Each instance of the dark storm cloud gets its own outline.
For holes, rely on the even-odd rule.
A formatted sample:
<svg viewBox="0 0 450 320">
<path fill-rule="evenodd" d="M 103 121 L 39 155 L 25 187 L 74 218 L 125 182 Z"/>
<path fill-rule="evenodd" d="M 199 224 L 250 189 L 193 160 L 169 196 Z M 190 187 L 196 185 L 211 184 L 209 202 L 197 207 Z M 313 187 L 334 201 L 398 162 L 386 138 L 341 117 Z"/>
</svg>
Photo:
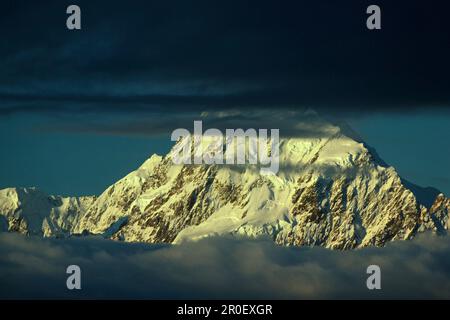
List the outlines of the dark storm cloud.
<svg viewBox="0 0 450 320">
<path fill-rule="evenodd" d="M 67 1 L 12 1 L 2 4 L 0 56 L 0 114 L 4 115 L 19 112 L 56 113 L 117 112 L 177 111 L 234 108 L 293 108 L 306 106 L 340 113 L 345 112 L 390 110 L 399 111 L 432 107 L 447 108 L 450 101 L 450 90 L 448 85 L 450 48 L 447 15 L 449 7 L 445 1 L 377 1 L 382 8 L 382 30 L 371 32 L 365 28 L 366 8 L 371 2 L 365 1 L 346 3 L 328 0 L 316 1 L 212 1 L 76 1 L 82 10 L 82 31 L 68 31 L 65 27 Z"/>
<path fill-rule="evenodd" d="M 395 242 L 384 248 L 369 248 L 360 250 L 341 252 L 317 248 L 293 248 L 277 247 L 269 240 L 238 240 L 215 238 L 175 246 L 159 245 L 130 244 L 90 238 L 65 240 L 32 238 L 14 234 L 2 233 L 0 237 L 0 298 L 7 298 L 298 298 L 450 298 L 450 238 L 424 235 L 415 240 Z M 80 265 L 82 272 L 82 291 L 70 291 L 66 289 L 66 267 L 72 264 Z M 381 290 L 369 291 L 366 287 L 366 269 L 371 263 L 381 267 Z"/>
</svg>

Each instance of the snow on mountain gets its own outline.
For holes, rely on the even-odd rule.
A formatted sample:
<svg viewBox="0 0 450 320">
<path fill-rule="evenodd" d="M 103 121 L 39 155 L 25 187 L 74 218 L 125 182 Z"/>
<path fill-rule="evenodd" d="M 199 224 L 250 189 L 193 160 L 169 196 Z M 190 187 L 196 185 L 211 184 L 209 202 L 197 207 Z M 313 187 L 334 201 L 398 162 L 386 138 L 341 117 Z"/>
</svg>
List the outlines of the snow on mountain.
<svg viewBox="0 0 450 320">
<path fill-rule="evenodd" d="M 248 237 L 267 236 L 282 245 L 319 245 L 336 249 L 347 249 L 372 245 L 381 246 L 390 240 L 410 239 L 418 232 L 433 230 L 438 233 L 447 233 L 450 200 L 440 194 L 429 209 L 406 186 L 394 169 L 382 162 L 374 152 L 347 130 L 317 118 L 297 122 L 299 131 L 304 133 L 311 129 L 312 134 L 284 137 L 280 141 L 280 170 L 277 175 L 261 175 L 256 165 L 174 165 L 170 153 L 163 157 L 154 155 L 137 169 L 108 188 L 97 198 L 65 198 L 48 196 L 34 189 L 6 189 L 0 191 L 0 215 L 5 216 L 8 230 L 49 236 L 67 233 L 77 234 L 86 233 L 102 234 L 106 237 L 126 241 L 160 242 L 175 243 L 216 235 L 231 234 Z"/>
<path fill-rule="evenodd" d="M 71 232 L 74 226 L 82 216 L 87 209 L 94 201 L 96 197 L 64 197 L 47 195 L 43 192 L 35 188 L 8 188 L 0 190 L 0 230 L 7 231 L 13 231 L 32 235 L 53 236 L 62 236 Z"/>
</svg>

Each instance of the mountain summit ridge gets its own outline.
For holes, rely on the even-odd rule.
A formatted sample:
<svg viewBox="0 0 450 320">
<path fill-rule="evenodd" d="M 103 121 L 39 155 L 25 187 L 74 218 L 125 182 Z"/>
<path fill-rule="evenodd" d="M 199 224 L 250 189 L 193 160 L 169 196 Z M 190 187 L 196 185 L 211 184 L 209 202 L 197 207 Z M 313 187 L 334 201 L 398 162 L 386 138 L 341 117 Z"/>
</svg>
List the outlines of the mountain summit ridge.
<svg viewBox="0 0 450 320">
<path fill-rule="evenodd" d="M 101 234 L 108 238 L 127 241 L 179 243 L 211 236 L 229 234 L 250 237 L 268 236 L 281 245 L 317 245 L 335 249 L 349 249 L 374 245 L 383 247 L 388 241 L 410 239 L 420 232 L 431 230 L 440 234 L 447 233 L 450 200 L 440 193 L 431 205 L 426 207 L 405 184 L 393 167 L 388 166 L 370 147 L 340 127 L 317 118 L 312 121 L 310 117 L 297 123 L 299 136 L 285 136 L 280 139 L 280 169 L 277 175 L 261 175 L 254 165 L 174 165 L 169 154 L 165 156 L 153 155 L 138 168 L 109 187 L 99 197 L 64 198 L 44 195 L 22 201 L 18 195 L 23 189 L 0 189 L 0 229 L 47 236 L 62 236 L 74 234 Z"/>
</svg>

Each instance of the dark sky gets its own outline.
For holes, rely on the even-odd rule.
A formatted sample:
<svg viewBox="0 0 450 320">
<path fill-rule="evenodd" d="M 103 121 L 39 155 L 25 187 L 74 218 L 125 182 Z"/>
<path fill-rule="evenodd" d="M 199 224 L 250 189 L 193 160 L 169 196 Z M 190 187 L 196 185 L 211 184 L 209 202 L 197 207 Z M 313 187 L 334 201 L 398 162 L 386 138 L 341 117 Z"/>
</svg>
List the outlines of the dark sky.
<svg viewBox="0 0 450 320">
<path fill-rule="evenodd" d="M 82 31 L 70 31 L 65 28 L 66 7 L 74 1 L 2 1 L 0 24 L 1 43 L 0 48 L 0 96 L 2 113 L 22 111 L 49 112 L 116 110 L 122 112 L 146 109 L 225 107 L 306 106 L 358 110 L 439 107 L 447 107 L 450 99 L 449 81 L 450 53 L 448 14 L 450 7 L 447 1 L 376 1 L 382 10 L 382 31 L 369 31 L 366 27 L 366 7 L 374 1 L 275 1 L 271 0 L 245 1 L 76 1 L 82 12 Z"/>
<path fill-rule="evenodd" d="M 0 187 L 37 185 L 53 193 L 97 193 L 138 165 L 152 152 L 165 152 L 170 142 L 167 136 L 147 136 L 148 128 L 157 122 L 170 133 L 183 115 L 208 110 L 284 110 L 311 107 L 326 115 L 332 114 L 348 118 L 387 161 L 412 180 L 450 191 L 450 173 L 445 163 L 450 163 L 449 115 L 450 29 L 448 19 L 450 4 L 446 1 L 320 1 L 236 1 L 232 0 L 196 1 L 2 1 L 0 24 L 0 146 L 3 152 L 0 169 Z M 66 27 L 66 6 L 75 3 L 82 8 L 82 31 L 69 31 Z M 382 9 L 382 30 L 370 31 L 366 28 L 366 6 L 377 3 Z M 385 138 L 390 129 L 388 121 L 400 139 Z M 442 167 L 429 174 L 426 169 L 437 161 Z M 416 118 L 406 120 L 400 116 Z"/>
</svg>

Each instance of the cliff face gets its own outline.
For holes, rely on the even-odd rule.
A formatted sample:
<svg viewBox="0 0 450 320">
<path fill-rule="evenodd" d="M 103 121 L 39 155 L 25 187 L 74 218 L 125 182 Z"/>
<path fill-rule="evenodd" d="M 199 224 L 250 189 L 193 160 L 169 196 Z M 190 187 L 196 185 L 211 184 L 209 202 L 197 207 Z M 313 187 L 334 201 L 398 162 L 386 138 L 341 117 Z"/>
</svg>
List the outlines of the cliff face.
<svg viewBox="0 0 450 320">
<path fill-rule="evenodd" d="M 300 138 L 284 138 L 280 140 L 280 170 L 277 175 L 261 175 L 256 165 L 174 165 L 170 153 L 164 157 L 154 155 L 139 168 L 108 188 L 97 198 L 64 198 L 45 195 L 34 189 L 7 189 L 0 191 L 0 214 L 4 216 L 3 229 L 25 233 L 41 234 L 45 236 L 87 233 L 102 234 L 106 237 L 125 241 L 162 242 L 175 243 L 220 234 L 232 234 L 252 237 L 267 235 L 280 245 L 318 245 L 336 249 L 348 249 L 372 245 L 383 246 L 388 241 L 413 238 L 419 231 L 432 230 L 441 234 L 447 232 L 450 200 L 441 194 L 430 208 L 426 208 L 404 184 L 394 169 L 386 165 L 364 145 L 336 126 L 323 122 L 321 134 Z"/>
</svg>

